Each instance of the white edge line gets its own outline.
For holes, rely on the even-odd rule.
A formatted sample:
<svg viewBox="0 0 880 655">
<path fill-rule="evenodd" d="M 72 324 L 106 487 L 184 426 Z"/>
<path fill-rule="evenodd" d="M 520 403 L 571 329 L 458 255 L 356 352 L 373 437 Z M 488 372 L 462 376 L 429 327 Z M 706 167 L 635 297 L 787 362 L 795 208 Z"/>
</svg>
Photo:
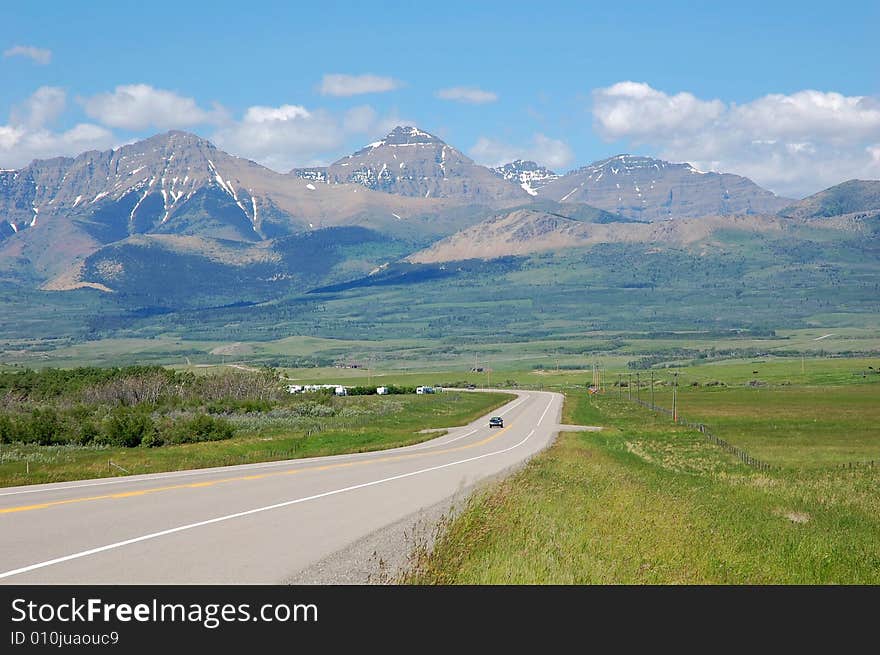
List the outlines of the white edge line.
<svg viewBox="0 0 880 655">
<path fill-rule="evenodd" d="M 537 428 L 534 428 L 519 442 L 504 449 L 456 461 L 343 488 L 240 512 L 198 522 L 192 523 L 110 544 L 0 573 L 0 580 L 13 576 L 122 547 L 192 529 L 285 507 L 381 484 L 422 474 L 506 453 L 520 446 L 533 436 Z M 540 425 L 553 403 L 552 397 L 537 424 Z"/>
<path fill-rule="evenodd" d="M 341 459 L 346 457 L 355 459 L 386 452 L 392 452 L 403 449 L 418 450 L 430 447 L 442 446 L 475 433 L 477 429 L 446 442 L 434 443 L 443 437 L 436 438 L 424 443 L 390 449 L 333 455 L 318 458 L 310 457 L 289 459 L 270 462 L 257 462 L 249 464 L 215 467 L 185 471 L 148 474 L 142 474 L 150 477 L 123 476 L 112 480 L 107 480 L 49 488 L 40 487 L 7 492 L 0 492 L 0 497 L 44 492 L 48 493 L 59 492 L 74 489 L 125 483 L 138 484 L 138 483 L 192 476 L 219 474 L 230 471 L 248 471 L 290 465 L 298 465 L 330 460 L 330 458 Z M 521 398 L 518 402 L 512 401 L 512 405 L 500 415 L 506 414 L 528 398 Z"/>
</svg>

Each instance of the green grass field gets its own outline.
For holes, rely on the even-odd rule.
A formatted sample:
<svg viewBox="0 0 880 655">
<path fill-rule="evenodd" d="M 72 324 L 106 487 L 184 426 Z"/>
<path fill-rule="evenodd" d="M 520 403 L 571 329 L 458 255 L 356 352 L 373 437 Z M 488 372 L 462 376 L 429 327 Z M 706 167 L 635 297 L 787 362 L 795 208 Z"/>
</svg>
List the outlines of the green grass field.
<svg viewBox="0 0 880 655">
<path fill-rule="evenodd" d="M 858 385 L 794 387 L 714 389 L 683 388 L 679 398 L 680 414 L 692 421 L 707 423 L 716 435 L 744 449 L 755 457 L 773 465 L 799 468 L 817 467 L 875 460 L 880 466 L 880 383 Z M 671 407 L 671 391 L 656 392 L 656 403 Z"/>
<path fill-rule="evenodd" d="M 597 356 L 579 366 L 560 356 L 560 369 L 555 368 L 555 360 L 545 360 L 543 368 L 493 368 L 489 372 L 473 373 L 468 366 L 455 369 L 431 366 L 409 372 L 378 367 L 371 373 L 364 369 L 332 368 L 304 368 L 282 369 L 286 377 L 301 383 L 321 383 L 338 380 L 348 384 L 394 384 L 407 385 L 430 384 L 441 385 L 462 380 L 480 386 L 504 386 L 515 382 L 518 386 L 530 388 L 562 388 L 572 385 L 584 385 L 591 381 L 591 365 L 596 362 L 604 371 L 606 385 L 613 385 L 619 378 L 625 382 L 631 374 L 634 385 L 637 372 L 626 368 L 627 358 Z M 723 381 L 729 385 L 742 385 L 756 378 L 773 386 L 800 385 L 856 384 L 873 381 L 880 383 L 880 375 L 862 376 L 872 369 L 880 371 L 880 356 L 851 358 L 847 357 L 782 357 L 770 355 L 755 359 L 733 359 L 654 370 L 658 390 L 672 383 L 673 372 L 678 371 L 680 390 L 696 381 L 705 386 L 706 382 Z M 644 391 L 648 388 L 651 372 L 643 370 L 639 372 Z M 757 368 L 759 375 L 752 374 Z"/>
<path fill-rule="evenodd" d="M 421 433 L 422 429 L 451 427 L 467 423 L 509 401 L 513 396 L 506 394 L 476 394 L 448 392 L 434 395 L 359 396 L 337 399 L 343 406 L 339 416 L 326 419 L 288 421 L 269 417 L 246 418 L 240 426 L 239 435 L 230 440 L 149 448 L 144 447 L 130 448 L 25 445 L 15 444 L 0 446 L 0 487 L 122 475 L 124 471 L 110 465 L 109 461 L 133 474 L 139 474 L 378 450 L 411 444 L 437 437 L 440 433 Z"/>
<path fill-rule="evenodd" d="M 432 553 L 416 552 L 407 583 L 647 583 L 818 584 L 833 583 L 880 584 L 880 430 L 877 426 L 880 385 L 849 374 L 854 362 L 815 363 L 806 385 L 781 385 L 800 369 L 800 360 L 778 364 L 778 385 L 755 389 L 741 386 L 751 374 L 750 363 L 731 366 L 728 378 L 709 365 L 688 370 L 686 375 L 725 382 L 728 386 L 682 388 L 682 414 L 706 422 L 718 435 L 777 466 L 767 473 L 753 469 L 709 442 L 701 434 L 628 401 L 614 391 L 595 398 L 569 385 L 563 420 L 569 423 L 603 425 L 600 433 L 567 433 L 519 472 L 473 496 L 460 515 L 445 526 Z M 848 458 L 877 461 L 877 466 L 842 468 L 837 464 Z"/>
</svg>

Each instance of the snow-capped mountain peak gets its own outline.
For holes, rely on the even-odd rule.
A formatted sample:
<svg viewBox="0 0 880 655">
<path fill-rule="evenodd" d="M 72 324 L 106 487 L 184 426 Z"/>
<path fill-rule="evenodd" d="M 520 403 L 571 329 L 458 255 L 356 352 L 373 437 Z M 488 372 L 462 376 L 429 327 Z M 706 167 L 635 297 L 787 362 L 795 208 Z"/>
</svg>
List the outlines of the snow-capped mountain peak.
<svg viewBox="0 0 880 655">
<path fill-rule="evenodd" d="M 504 179 L 516 183 L 531 196 L 536 196 L 543 186 L 559 177 L 555 172 L 532 161 L 518 159 L 511 162 L 491 169 L 498 175 Z"/>
<path fill-rule="evenodd" d="M 346 156 L 344 159 L 350 159 L 370 152 L 376 149 L 384 147 L 421 146 L 445 146 L 446 144 L 439 138 L 429 133 L 412 126 L 397 126 L 388 134 L 382 139 L 368 144 L 351 155 Z"/>
<path fill-rule="evenodd" d="M 325 168 L 294 169 L 290 174 L 305 179 L 332 184 L 356 183 L 372 190 L 399 195 L 423 198 L 448 198 L 477 203 L 488 204 L 521 201 L 525 196 L 516 186 L 499 179 L 488 169 L 475 163 L 465 155 L 436 136 L 413 126 L 397 126 L 382 139 L 368 144 L 355 152 L 342 158 Z"/>
</svg>

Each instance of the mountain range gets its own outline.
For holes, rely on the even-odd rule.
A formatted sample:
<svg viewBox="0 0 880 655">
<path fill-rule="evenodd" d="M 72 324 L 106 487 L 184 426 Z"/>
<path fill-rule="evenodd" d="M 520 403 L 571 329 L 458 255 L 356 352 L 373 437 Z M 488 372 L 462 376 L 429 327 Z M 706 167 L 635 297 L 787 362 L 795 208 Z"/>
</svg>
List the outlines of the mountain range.
<svg viewBox="0 0 880 655">
<path fill-rule="evenodd" d="M 471 159 L 433 135 L 411 126 L 398 126 L 382 139 L 372 143 L 324 168 L 294 169 L 292 175 L 333 185 L 353 183 L 361 185 L 371 190 L 420 199 L 447 198 L 469 203 L 491 205 L 521 202 L 528 196 L 523 191 L 504 181 L 487 168 L 474 163 Z"/>
<path fill-rule="evenodd" d="M 646 157 L 622 154 L 585 166 L 547 183 L 539 193 L 544 197 L 563 202 L 580 202 L 635 218 L 649 221 L 712 215 L 772 214 L 790 204 L 791 200 L 781 198 L 759 186 L 747 178 L 725 173 L 703 172 L 686 163 L 676 164 Z"/>
<path fill-rule="evenodd" d="M 19 170 L 0 172 L 0 279 L 19 288 L 61 291 L 83 288 L 118 294 L 134 303 L 158 302 L 164 292 L 183 304 L 197 303 L 199 298 L 256 300 L 304 292 L 315 287 L 358 279 L 395 262 L 420 264 L 514 256 L 604 243 L 687 244 L 705 241 L 723 229 L 784 233 L 796 222 L 817 229 L 858 231 L 858 221 L 875 218 L 880 208 L 880 182 L 852 180 L 800 201 L 779 197 L 744 177 L 726 173 L 702 172 L 688 164 L 622 154 L 561 174 L 529 161 L 518 160 L 492 169 L 480 165 L 436 136 L 415 127 L 401 125 L 381 139 L 325 167 L 301 168 L 283 174 L 224 152 L 196 135 L 175 130 L 112 150 L 36 161 Z"/>
</svg>

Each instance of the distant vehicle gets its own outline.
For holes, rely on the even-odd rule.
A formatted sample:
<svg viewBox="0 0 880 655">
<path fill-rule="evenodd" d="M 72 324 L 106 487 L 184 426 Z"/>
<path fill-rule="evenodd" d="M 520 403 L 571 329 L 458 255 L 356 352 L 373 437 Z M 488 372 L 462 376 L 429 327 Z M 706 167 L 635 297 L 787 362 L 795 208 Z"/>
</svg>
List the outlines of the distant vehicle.
<svg viewBox="0 0 880 655">
<path fill-rule="evenodd" d="M 503 427 L 503 418 L 499 416 L 495 416 L 490 418 L 489 423 L 489 428 L 498 427 Z"/>
<path fill-rule="evenodd" d="M 347 391 L 345 387 L 343 386 L 336 386 L 334 392 L 336 396 L 348 396 Z"/>
<path fill-rule="evenodd" d="M 431 394 L 435 393 L 434 388 L 429 386 L 421 386 L 416 388 L 416 394 L 422 395 L 425 394 Z"/>
<path fill-rule="evenodd" d="M 376 392 L 379 395 L 385 395 L 389 394 L 389 392 L 388 388 L 384 386 L 379 386 L 381 387 L 377 387 Z"/>
<path fill-rule="evenodd" d="M 312 384 L 310 385 L 288 385 L 287 389 L 289 393 L 295 394 L 302 393 L 313 393 L 328 390 L 333 390 L 336 394 L 336 389 L 345 388 L 335 384 Z"/>
<path fill-rule="evenodd" d="M 469 390 L 471 390 L 476 389 L 476 385 L 473 384 L 469 384 L 465 387 Z"/>
</svg>

